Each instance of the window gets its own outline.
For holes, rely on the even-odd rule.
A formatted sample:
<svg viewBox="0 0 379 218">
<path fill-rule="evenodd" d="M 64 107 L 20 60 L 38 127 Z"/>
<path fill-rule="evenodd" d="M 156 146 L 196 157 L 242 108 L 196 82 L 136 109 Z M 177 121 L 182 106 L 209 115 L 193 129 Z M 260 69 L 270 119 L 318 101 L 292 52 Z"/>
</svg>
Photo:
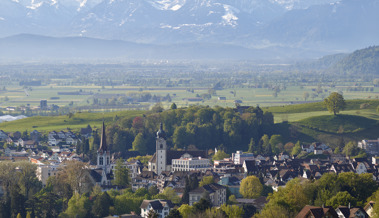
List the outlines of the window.
<svg viewBox="0 0 379 218">
<path fill-rule="evenodd" d="M 163 144 L 160 144 L 160 149 L 163 149 Z"/>
<path fill-rule="evenodd" d="M 103 165 L 103 157 L 100 157 L 99 160 L 99 165 Z"/>
</svg>

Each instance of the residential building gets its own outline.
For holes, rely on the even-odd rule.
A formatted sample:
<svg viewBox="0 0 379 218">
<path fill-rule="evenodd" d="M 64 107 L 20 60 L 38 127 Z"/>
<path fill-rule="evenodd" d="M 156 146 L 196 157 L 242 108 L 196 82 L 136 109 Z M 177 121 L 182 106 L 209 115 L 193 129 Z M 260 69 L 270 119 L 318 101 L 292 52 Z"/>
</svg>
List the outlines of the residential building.
<svg viewBox="0 0 379 218">
<path fill-rule="evenodd" d="M 217 183 L 214 183 L 206 185 L 199 187 L 189 192 L 189 203 L 191 206 L 202 198 L 203 198 L 205 194 L 209 194 L 209 198 L 213 206 L 218 207 L 226 203 L 226 187 L 218 184 Z"/>
<path fill-rule="evenodd" d="M 236 164 L 243 164 L 245 160 L 254 160 L 254 154 L 252 153 L 244 153 L 241 151 L 236 151 L 236 153 L 232 153 L 232 159 L 235 165 Z"/>
<path fill-rule="evenodd" d="M 51 176 L 56 176 L 58 172 L 58 165 L 38 165 L 37 167 L 36 174 L 37 178 L 42 182 L 43 186 L 46 186 L 48 178 Z"/>
<path fill-rule="evenodd" d="M 354 207 L 350 208 L 350 206 L 346 207 L 347 206 L 340 206 L 335 210 L 337 213 L 339 218 L 348 218 L 352 217 L 363 218 L 367 218 L 369 217 L 365 210 L 361 207 Z"/>
<path fill-rule="evenodd" d="M 190 171 L 199 170 L 201 171 L 210 170 L 211 168 L 210 160 L 206 158 L 196 157 L 192 157 L 190 154 L 186 153 L 179 158 L 181 159 L 173 159 L 172 162 L 172 171 Z"/>
<path fill-rule="evenodd" d="M 162 200 L 158 199 L 160 200 L 143 200 L 143 201 L 140 207 L 141 209 L 141 217 L 147 218 L 150 211 L 151 210 L 152 210 L 157 214 L 159 218 L 164 218 L 168 215 L 170 211 L 174 206 L 170 200 Z"/>
<path fill-rule="evenodd" d="M 365 149 L 367 153 L 371 154 L 372 155 L 379 155 L 379 138 L 376 140 L 367 140 L 365 139 L 360 142 L 358 142 L 358 147 L 362 149 Z"/>
<path fill-rule="evenodd" d="M 331 207 L 318 207 L 307 205 L 297 214 L 296 218 L 337 218 L 339 217 L 335 210 Z"/>
</svg>

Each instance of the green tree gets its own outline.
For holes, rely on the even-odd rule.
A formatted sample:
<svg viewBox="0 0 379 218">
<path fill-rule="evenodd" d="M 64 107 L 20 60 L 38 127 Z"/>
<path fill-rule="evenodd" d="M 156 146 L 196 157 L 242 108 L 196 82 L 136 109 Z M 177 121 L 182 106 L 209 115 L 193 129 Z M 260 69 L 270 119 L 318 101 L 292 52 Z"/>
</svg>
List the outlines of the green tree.
<svg viewBox="0 0 379 218">
<path fill-rule="evenodd" d="M 345 109 L 346 105 L 345 101 L 342 95 L 336 92 L 334 92 L 330 94 L 329 97 L 324 99 L 324 104 L 326 108 L 327 108 L 329 112 L 333 113 L 335 115 L 340 112 L 340 111 Z"/>
<path fill-rule="evenodd" d="M 300 141 L 297 141 L 297 142 L 293 148 L 291 154 L 294 156 L 299 154 L 302 150 L 300 143 Z"/>
<path fill-rule="evenodd" d="M 187 204 L 182 204 L 178 209 L 180 213 L 183 217 L 183 218 L 187 218 L 194 213 L 194 211 L 193 207 Z"/>
<path fill-rule="evenodd" d="M 158 190 L 157 186 L 153 185 L 149 187 L 148 192 L 150 196 L 153 196 L 158 194 L 159 192 L 159 188 Z"/>
<path fill-rule="evenodd" d="M 214 177 L 212 176 L 204 176 L 200 182 L 199 183 L 199 187 L 201 187 L 205 185 L 211 184 L 215 182 L 214 179 Z"/>
<path fill-rule="evenodd" d="M 188 137 L 187 136 L 186 127 L 182 126 L 179 126 L 175 128 L 174 133 L 172 139 L 173 137 L 173 143 L 179 147 L 181 148 L 187 145 L 188 145 L 187 142 Z"/>
<path fill-rule="evenodd" d="M 170 199 L 174 204 L 178 204 L 179 203 L 181 199 L 180 198 L 175 191 L 175 190 L 170 187 L 166 187 L 163 191 L 163 195 L 165 195 L 169 201 Z"/>
<path fill-rule="evenodd" d="M 347 143 L 343 149 L 342 153 L 348 156 L 354 156 L 358 155 L 361 149 L 357 146 L 357 144 L 351 141 Z"/>
<path fill-rule="evenodd" d="M 294 217 L 297 215 L 289 211 L 283 206 L 276 204 L 273 205 L 268 206 L 270 207 L 265 206 L 261 212 L 254 215 L 254 218 L 283 218 Z"/>
<path fill-rule="evenodd" d="M 303 95 L 304 100 L 307 101 L 308 97 L 309 99 L 310 94 L 308 92 L 304 92 Z"/>
<path fill-rule="evenodd" d="M 215 160 L 223 160 L 225 158 L 231 157 L 222 150 L 218 150 L 212 158 L 213 162 Z"/>
<path fill-rule="evenodd" d="M 111 205 L 112 200 L 108 194 L 107 192 L 103 192 L 103 194 L 99 196 L 97 196 L 92 208 L 92 213 L 97 217 L 104 217 L 109 215 L 109 208 Z"/>
<path fill-rule="evenodd" d="M 145 138 L 143 133 L 138 133 L 134 140 L 132 144 L 133 148 L 133 150 L 138 151 L 143 155 L 147 154 L 148 149 L 148 145 L 147 147 L 148 140 L 146 139 Z"/>
<path fill-rule="evenodd" d="M 341 205 L 347 205 L 351 204 L 352 205 L 356 205 L 357 200 L 348 193 L 350 192 L 345 191 L 343 192 L 339 192 L 331 198 L 330 199 L 326 201 L 326 205 L 331 206 L 334 208 L 336 208 Z"/>
<path fill-rule="evenodd" d="M 69 201 L 68 203 L 68 207 L 64 213 L 63 214 L 68 216 L 69 217 L 73 217 L 82 218 L 87 217 L 91 207 L 91 203 L 88 197 L 84 194 L 81 196 L 77 193 L 75 193 Z"/>
<path fill-rule="evenodd" d="M 253 137 L 252 139 L 251 137 L 249 145 L 247 146 L 249 146 L 248 151 L 248 153 L 254 153 L 252 152 L 256 151 L 255 145 L 255 141 Z"/>
<path fill-rule="evenodd" d="M 183 217 L 179 211 L 180 210 L 173 208 L 175 209 L 171 209 L 169 213 L 166 217 L 167 218 L 183 218 Z"/>
<path fill-rule="evenodd" d="M 118 186 L 127 187 L 129 184 L 129 174 L 128 169 L 124 166 L 123 161 L 122 159 L 118 159 L 116 163 L 114 174 L 115 177 L 113 181 L 113 184 Z"/>
<path fill-rule="evenodd" d="M 223 204 L 221 207 L 221 210 L 224 211 L 227 216 L 227 217 L 232 218 L 238 218 L 243 217 L 241 216 L 245 213 L 244 212 L 243 208 L 236 205 L 227 205 Z"/>
<path fill-rule="evenodd" d="M 170 109 L 174 110 L 177 109 L 177 105 L 174 103 L 172 103 L 170 107 Z"/>
<path fill-rule="evenodd" d="M 249 176 L 245 178 L 244 178 L 241 182 L 239 191 L 244 198 L 248 198 L 252 199 L 257 198 L 262 195 L 261 194 L 263 190 L 263 186 L 259 180 L 256 176 Z"/>
<path fill-rule="evenodd" d="M 194 203 L 193 207 L 196 213 L 197 212 L 203 212 L 212 207 L 212 205 L 209 199 L 201 198 L 198 202 Z"/>
</svg>

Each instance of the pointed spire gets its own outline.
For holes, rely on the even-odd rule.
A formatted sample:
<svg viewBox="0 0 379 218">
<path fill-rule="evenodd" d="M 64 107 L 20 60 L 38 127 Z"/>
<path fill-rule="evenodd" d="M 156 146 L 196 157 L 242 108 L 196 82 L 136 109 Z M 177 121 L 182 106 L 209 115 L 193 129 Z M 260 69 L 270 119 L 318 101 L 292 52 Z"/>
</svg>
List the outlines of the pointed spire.
<svg viewBox="0 0 379 218">
<path fill-rule="evenodd" d="M 158 132 L 157 133 L 157 138 L 161 138 L 166 139 L 166 134 L 164 130 L 163 129 L 163 124 L 161 121 L 160 126 L 160 128 Z"/>
<path fill-rule="evenodd" d="M 102 129 L 102 133 L 101 137 L 100 146 L 98 152 L 107 152 L 108 149 L 106 141 L 105 126 L 104 121 L 103 119 Z"/>
</svg>

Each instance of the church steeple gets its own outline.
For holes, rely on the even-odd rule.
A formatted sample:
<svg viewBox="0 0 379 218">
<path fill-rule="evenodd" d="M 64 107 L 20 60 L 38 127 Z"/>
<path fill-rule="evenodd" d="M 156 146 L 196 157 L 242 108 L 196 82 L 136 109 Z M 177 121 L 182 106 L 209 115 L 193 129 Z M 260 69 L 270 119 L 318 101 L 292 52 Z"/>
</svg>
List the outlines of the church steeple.
<svg viewBox="0 0 379 218">
<path fill-rule="evenodd" d="M 104 122 L 103 120 L 102 128 L 102 132 L 101 137 L 100 146 L 98 150 L 99 153 L 106 153 L 108 151 L 108 147 L 106 141 L 105 126 Z"/>
<path fill-rule="evenodd" d="M 106 174 L 110 173 L 110 152 L 107 144 L 106 142 L 105 125 L 103 120 L 102 132 L 101 137 L 100 146 L 97 152 L 97 168 L 102 168 Z"/>
</svg>

